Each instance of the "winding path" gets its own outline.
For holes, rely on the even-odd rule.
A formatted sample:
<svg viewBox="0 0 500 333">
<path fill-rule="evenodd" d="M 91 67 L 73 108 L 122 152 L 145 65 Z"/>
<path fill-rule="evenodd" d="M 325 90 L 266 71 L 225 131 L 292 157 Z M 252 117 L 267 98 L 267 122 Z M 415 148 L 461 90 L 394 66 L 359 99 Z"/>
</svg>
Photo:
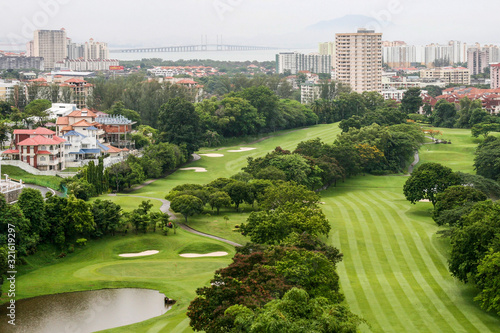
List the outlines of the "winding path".
<svg viewBox="0 0 500 333">
<path fill-rule="evenodd" d="M 220 237 L 205 233 L 196 230 L 182 223 L 178 223 L 180 228 L 191 233 L 216 240 L 221 241 L 236 247 L 241 247 L 242 245 Z M 144 196 L 126 195 L 129 197 L 141 198 L 145 199 L 154 200 L 158 200 L 162 202 L 162 206 L 160 207 L 160 211 L 168 214 L 171 219 L 174 220 L 178 218 L 170 210 L 170 201 L 163 199 L 148 197 Z M 143 186 L 148 184 L 142 184 Z"/>
<path fill-rule="evenodd" d="M 242 246 L 242 245 L 220 237 L 201 232 L 194 229 L 182 223 L 178 223 L 179 227 L 184 230 L 194 234 L 220 241 L 224 242 L 233 246 L 238 247 Z M 149 197 L 143 196 L 139 196 L 127 194 L 126 196 L 146 199 L 153 200 L 158 200 L 162 202 L 162 206 L 160 208 L 160 212 L 167 213 L 172 220 L 178 219 L 170 210 L 170 201 L 163 199 Z M 137 187 L 133 188 L 132 192 L 142 188 L 152 183 L 158 179 L 153 179 L 145 182 Z M 202 158 L 197 154 L 192 154 L 193 158 L 194 159 L 188 163 L 190 163 L 198 160 Z"/>
</svg>

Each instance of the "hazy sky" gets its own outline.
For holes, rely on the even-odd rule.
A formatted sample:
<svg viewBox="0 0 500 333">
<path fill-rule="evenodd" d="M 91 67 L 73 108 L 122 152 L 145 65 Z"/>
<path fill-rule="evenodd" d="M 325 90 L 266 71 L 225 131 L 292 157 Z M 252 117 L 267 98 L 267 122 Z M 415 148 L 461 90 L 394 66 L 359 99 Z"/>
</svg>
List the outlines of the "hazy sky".
<svg viewBox="0 0 500 333">
<path fill-rule="evenodd" d="M 500 2 L 480 0 L 471 1 L 457 0 L 370 0 L 220 0 L 139 0 L 0 0 L 0 49 L 7 49 L 13 44 L 22 44 L 31 39 L 33 30 L 65 28 L 69 37 L 76 42 L 82 42 L 91 37 L 98 41 L 104 41 L 113 46 L 160 46 L 196 43 L 200 42 L 202 34 L 208 36 L 209 43 L 216 43 L 216 35 L 223 35 L 224 42 L 235 44 L 251 44 L 270 45 L 286 40 L 289 44 L 295 34 L 303 40 L 307 34 L 305 28 L 322 21 L 329 21 L 349 15 L 361 15 L 373 18 L 368 25 L 384 33 L 383 40 L 403 40 L 412 44 L 443 43 L 451 39 L 472 42 L 500 44 L 498 12 Z M 309 42 L 313 45 L 317 44 L 319 36 L 312 34 Z M 323 29 L 322 37 L 330 35 L 330 30 Z M 333 28 L 331 32 L 332 41 L 336 32 Z"/>
</svg>

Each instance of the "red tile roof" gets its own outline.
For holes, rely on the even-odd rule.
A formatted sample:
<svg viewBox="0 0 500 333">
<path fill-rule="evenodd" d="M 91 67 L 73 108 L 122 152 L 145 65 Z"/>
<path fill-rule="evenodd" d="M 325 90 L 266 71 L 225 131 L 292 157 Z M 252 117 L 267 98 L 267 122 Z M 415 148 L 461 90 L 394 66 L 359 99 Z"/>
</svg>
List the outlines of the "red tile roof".
<svg viewBox="0 0 500 333">
<path fill-rule="evenodd" d="M 81 110 L 76 110 L 72 112 L 67 116 L 70 117 L 91 117 L 95 118 L 96 116 L 96 114 L 92 111 L 87 109 L 83 109 Z M 86 115 L 82 115 L 82 113 L 85 113 L 86 111 Z"/>
<path fill-rule="evenodd" d="M 52 153 L 48 151 L 44 150 L 39 150 L 37 153 L 37 154 L 42 155 L 52 155 Z"/>
<path fill-rule="evenodd" d="M 53 139 L 52 139 L 44 137 L 44 136 L 39 135 L 32 138 L 30 138 L 23 140 L 24 141 L 18 143 L 19 146 L 29 146 L 48 145 L 57 145 L 62 142 L 64 142 L 67 140 L 54 136 Z"/>
<path fill-rule="evenodd" d="M 63 82 L 70 83 L 86 83 L 86 81 L 82 79 L 76 78 L 73 78 L 69 79 Z"/>
<path fill-rule="evenodd" d="M 74 127 L 90 127 L 91 125 L 91 123 L 90 123 L 84 119 L 81 120 L 77 122 L 72 125 Z"/>
<path fill-rule="evenodd" d="M 67 125 L 69 124 L 69 120 L 68 117 L 58 117 L 56 121 L 56 125 Z"/>
<path fill-rule="evenodd" d="M 7 149 L 9 150 L 5 150 L 5 151 L 1 153 L 4 154 L 18 154 L 19 152 L 19 150 L 15 149 Z"/>
<path fill-rule="evenodd" d="M 109 150 L 106 151 L 106 153 L 118 153 L 122 151 L 122 149 L 109 145 L 108 146 Z"/>
<path fill-rule="evenodd" d="M 55 132 L 49 129 L 41 127 L 36 128 L 38 129 L 32 130 L 22 129 L 18 129 L 14 130 L 13 135 L 19 134 L 40 135 L 51 135 L 55 134 Z"/>
</svg>

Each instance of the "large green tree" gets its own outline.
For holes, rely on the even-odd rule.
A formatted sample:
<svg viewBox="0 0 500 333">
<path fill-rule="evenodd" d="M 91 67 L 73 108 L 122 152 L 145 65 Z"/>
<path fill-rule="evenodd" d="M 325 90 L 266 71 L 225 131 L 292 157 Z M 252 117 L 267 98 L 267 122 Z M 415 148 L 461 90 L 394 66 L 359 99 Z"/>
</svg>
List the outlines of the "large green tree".
<svg viewBox="0 0 500 333">
<path fill-rule="evenodd" d="M 327 333 L 335 332 L 338 333 L 354 333 L 359 332 L 357 328 L 362 321 L 359 317 L 350 312 L 347 306 L 338 304 L 330 301 L 323 297 L 315 298 L 311 297 L 305 290 L 297 288 L 293 288 L 284 295 L 282 299 L 277 299 L 268 303 L 261 309 L 257 309 L 253 310 L 242 305 L 235 305 L 227 309 L 225 313 L 227 316 L 234 317 L 235 325 L 238 332 L 259 333 L 273 333 L 277 332 L 298 333 L 306 332 Z"/>
<path fill-rule="evenodd" d="M 53 106 L 51 102 L 45 99 L 39 99 L 31 101 L 26 107 L 24 115 L 25 119 L 29 118 L 34 117 L 39 126 L 43 126 L 47 120 L 49 115 L 46 110 Z"/>
<path fill-rule="evenodd" d="M 293 233 L 307 233 L 313 235 L 327 235 L 330 230 L 330 225 L 325 216 L 319 208 L 314 206 L 306 206 L 301 203 L 284 203 L 277 208 L 272 210 L 257 212 L 252 212 L 245 223 L 241 225 L 241 231 L 243 235 L 249 236 L 252 242 L 262 244 L 279 244 Z"/>
<path fill-rule="evenodd" d="M 492 136 L 488 136 L 477 148 L 475 154 L 474 163 L 474 167 L 478 175 L 495 180 L 499 180 L 500 176 L 500 139 Z"/>
<path fill-rule="evenodd" d="M 478 266 L 493 246 L 497 247 L 496 251 L 500 251 L 498 239 L 500 238 L 500 205 L 489 201 L 484 201 L 475 204 L 473 208 L 469 214 L 463 218 L 463 227 L 454 229 L 451 238 L 451 248 L 449 260 L 449 268 L 451 273 L 461 281 L 466 282 L 475 277 L 478 272 Z"/>
<path fill-rule="evenodd" d="M 407 200 L 414 204 L 420 200 L 427 199 L 435 206 L 437 194 L 442 192 L 450 186 L 456 185 L 460 185 L 460 178 L 449 168 L 437 163 L 424 163 L 415 171 L 412 174 L 407 180 L 403 189 L 404 194 Z"/>
<path fill-rule="evenodd" d="M 174 198 L 171 203 L 171 209 L 176 212 L 181 213 L 185 218 L 186 224 L 188 220 L 188 216 L 191 216 L 202 213 L 204 205 L 202 200 L 192 195 L 181 195 Z"/>
<path fill-rule="evenodd" d="M 467 213 L 471 210 L 474 203 L 486 200 L 487 198 L 486 194 L 472 187 L 468 186 L 457 185 L 449 187 L 441 193 L 438 193 L 436 197 L 436 204 L 433 213 L 433 219 L 439 225 L 448 225 L 453 226 L 460 223 L 461 216 Z"/>
<path fill-rule="evenodd" d="M 478 272 L 475 279 L 478 287 L 481 291 L 475 300 L 479 301 L 482 307 L 488 311 L 494 311 L 500 315 L 500 262 L 500 238 L 497 238 L 497 252 L 492 251 L 482 259 L 478 267 Z"/>
<path fill-rule="evenodd" d="M 50 228 L 45 213 L 45 204 L 44 199 L 40 191 L 37 189 L 25 187 L 19 196 L 17 203 L 18 207 L 22 210 L 25 217 L 30 220 L 33 232 L 40 236 L 41 240 L 47 239 Z"/>
<path fill-rule="evenodd" d="M 403 97 L 401 101 L 401 110 L 407 114 L 414 113 L 418 113 L 419 110 L 423 103 L 421 96 L 421 92 L 420 88 L 416 87 L 417 88 L 410 88 L 405 92 Z"/>
<path fill-rule="evenodd" d="M 168 102 L 161 106 L 158 118 L 159 129 L 163 140 L 164 141 L 178 145 L 185 145 L 189 154 L 194 153 L 199 147 L 201 139 L 200 123 L 199 116 L 192 103 L 180 97 L 169 99 Z"/>
</svg>

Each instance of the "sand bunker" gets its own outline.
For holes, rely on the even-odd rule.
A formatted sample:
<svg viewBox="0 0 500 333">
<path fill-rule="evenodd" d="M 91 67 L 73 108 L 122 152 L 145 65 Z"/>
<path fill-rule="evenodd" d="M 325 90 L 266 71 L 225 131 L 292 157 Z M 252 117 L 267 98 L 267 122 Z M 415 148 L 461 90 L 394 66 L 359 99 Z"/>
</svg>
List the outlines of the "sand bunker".
<svg viewBox="0 0 500 333">
<path fill-rule="evenodd" d="M 120 257 L 135 257 L 146 256 L 153 255 L 159 253 L 159 251 L 157 250 L 147 250 L 149 251 L 145 251 L 138 253 L 131 253 L 119 254 Z"/>
<path fill-rule="evenodd" d="M 419 202 L 430 202 L 430 200 L 428 199 L 421 199 L 423 200 L 419 200 Z"/>
<path fill-rule="evenodd" d="M 242 147 L 238 150 L 228 150 L 228 152 L 243 152 L 257 149 L 255 148 L 246 147 Z"/>
<path fill-rule="evenodd" d="M 228 253 L 227 252 L 219 251 L 220 252 L 215 252 L 204 254 L 188 253 L 180 254 L 181 257 L 190 258 L 209 257 L 219 257 L 228 255 Z"/>
<path fill-rule="evenodd" d="M 181 168 L 178 170 L 194 170 L 196 172 L 207 172 L 206 168 L 196 167 L 191 167 L 187 168 Z"/>
<path fill-rule="evenodd" d="M 199 154 L 200 156 L 213 157 L 221 157 L 225 156 L 222 154 L 210 153 L 208 154 Z"/>
</svg>

